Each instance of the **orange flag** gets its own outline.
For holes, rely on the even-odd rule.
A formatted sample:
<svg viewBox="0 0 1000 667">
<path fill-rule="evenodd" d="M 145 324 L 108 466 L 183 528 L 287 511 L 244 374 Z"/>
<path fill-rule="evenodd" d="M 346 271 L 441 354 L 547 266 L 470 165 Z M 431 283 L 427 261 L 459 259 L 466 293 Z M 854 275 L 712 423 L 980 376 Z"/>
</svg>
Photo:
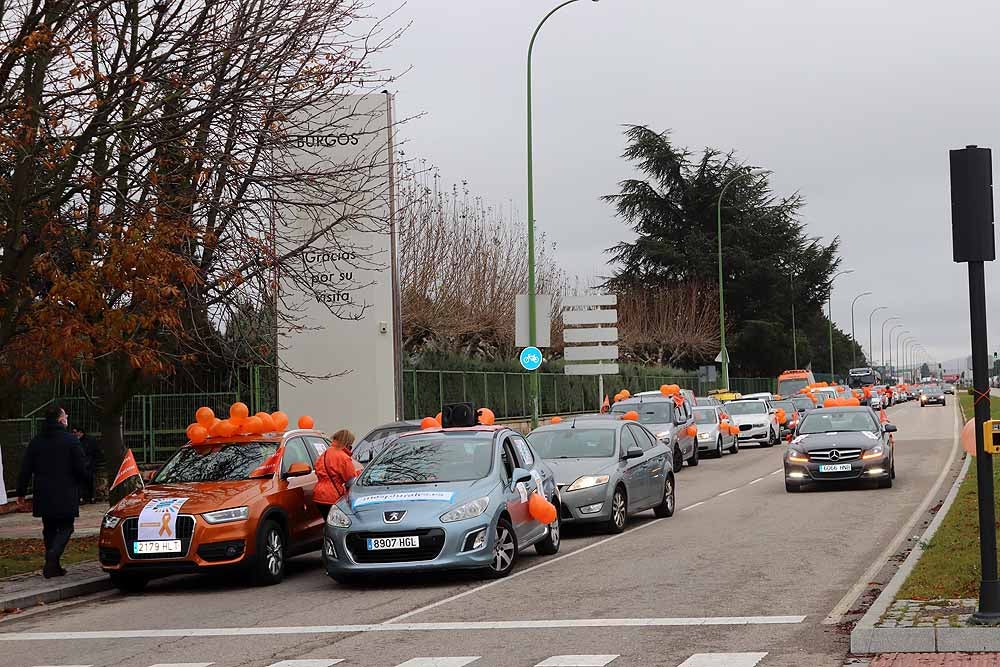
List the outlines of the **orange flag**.
<svg viewBox="0 0 1000 667">
<path fill-rule="evenodd" d="M 111 486 L 112 489 L 117 486 L 122 482 L 134 476 L 141 475 L 131 450 L 132 449 L 128 449 L 126 454 L 114 481 Z"/>
<path fill-rule="evenodd" d="M 608 395 L 606 395 L 601 406 L 601 413 L 607 413 L 610 409 L 610 399 Z"/>
</svg>

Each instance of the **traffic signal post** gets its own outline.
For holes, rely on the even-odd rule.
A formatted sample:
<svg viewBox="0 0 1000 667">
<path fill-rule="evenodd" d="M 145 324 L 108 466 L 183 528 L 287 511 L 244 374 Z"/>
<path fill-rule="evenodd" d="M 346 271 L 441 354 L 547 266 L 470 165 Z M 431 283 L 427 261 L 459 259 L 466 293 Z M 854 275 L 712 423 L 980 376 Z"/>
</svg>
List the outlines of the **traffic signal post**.
<svg viewBox="0 0 1000 667">
<path fill-rule="evenodd" d="M 992 187 L 991 149 L 968 146 L 964 149 L 950 151 L 953 257 L 955 263 L 968 263 L 974 407 L 975 423 L 978 507 L 980 529 L 981 579 L 978 611 L 971 618 L 973 623 L 983 625 L 1000 625 L 1000 584 L 998 580 L 995 507 L 993 476 L 993 456 L 985 448 L 984 425 L 991 420 L 984 262 L 995 260 L 995 247 Z"/>
</svg>

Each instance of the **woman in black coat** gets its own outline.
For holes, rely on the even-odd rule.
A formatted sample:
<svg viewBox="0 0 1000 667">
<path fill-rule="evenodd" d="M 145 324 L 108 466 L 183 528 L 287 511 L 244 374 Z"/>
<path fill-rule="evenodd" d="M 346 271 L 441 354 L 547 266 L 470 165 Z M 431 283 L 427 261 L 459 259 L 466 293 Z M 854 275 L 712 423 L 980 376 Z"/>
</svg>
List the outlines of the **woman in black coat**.
<svg viewBox="0 0 1000 667">
<path fill-rule="evenodd" d="M 66 430 L 68 416 L 62 408 L 55 407 L 46 410 L 44 423 L 39 434 L 31 440 L 24 455 L 17 488 L 18 501 L 22 506 L 30 484 L 33 480 L 33 515 L 43 519 L 43 536 L 46 552 L 43 575 L 47 578 L 66 574 L 59 561 L 73 532 L 75 518 L 79 516 L 80 485 L 87 480 L 87 467 L 83 450 L 78 440 Z"/>
</svg>

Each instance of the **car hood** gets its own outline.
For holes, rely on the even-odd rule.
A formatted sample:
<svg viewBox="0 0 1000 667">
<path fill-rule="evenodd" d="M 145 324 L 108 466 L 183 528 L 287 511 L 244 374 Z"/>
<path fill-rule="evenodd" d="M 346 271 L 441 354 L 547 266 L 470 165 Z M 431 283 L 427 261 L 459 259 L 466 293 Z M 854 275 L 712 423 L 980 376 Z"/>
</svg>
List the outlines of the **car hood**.
<svg viewBox="0 0 1000 667">
<path fill-rule="evenodd" d="M 806 452 L 818 449 L 843 448 L 868 449 L 873 447 L 881 441 L 880 437 L 870 432 L 831 432 L 818 434 L 806 434 L 797 436 L 792 443 L 799 449 Z"/>
<path fill-rule="evenodd" d="M 590 475 L 609 474 L 617 464 L 616 458 L 591 458 L 544 459 L 546 463 L 554 473 L 557 485 L 567 485 L 572 483 L 581 476 Z"/>
<path fill-rule="evenodd" d="M 112 510 L 116 515 L 125 517 L 138 516 L 148 502 L 168 498 L 187 498 L 180 511 L 184 514 L 197 514 L 222 509 L 247 505 L 253 500 L 261 496 L 271 483 L 270 479 L 257 479 L 227 482 L 168 484 L 149 485 L 126 496 Z"/>
<path fill-rule="evenodd" d="M 752 414 L 738 415 L 730 414 L 730 418 L 735 424 L 739 425 L 757 423 L 765 423 L 769 421 L 769 415 L 765 414 Z"/>
<path fill-rule="evenodd" d="M 450 508 L 478 498 L 490 495 L 499 485 L 493 477 L 474 481 L 403 485 L 352 486 L 346 497 L 339 502 L 338 506 L 363 520 L 373 520 L 377 517 L 380 522 L 384 511 L 406 510 L 411 517 L 424 516 L 436 518 Z"/>
</svg>

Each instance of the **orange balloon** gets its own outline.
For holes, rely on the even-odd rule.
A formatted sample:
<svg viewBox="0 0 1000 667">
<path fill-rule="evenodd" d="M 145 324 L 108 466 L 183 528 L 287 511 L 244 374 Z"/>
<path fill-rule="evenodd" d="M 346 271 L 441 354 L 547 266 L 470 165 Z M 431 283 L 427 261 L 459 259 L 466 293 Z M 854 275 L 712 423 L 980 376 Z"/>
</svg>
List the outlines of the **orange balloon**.
<svg viewBox="0 0 1000 667">
<path fill-rule="evenodd" d="M 659 389 L 660 393 L 666 396 L 669 392 L 669 386 L 666 384 L 662 384 Z"/>
<path fill-rule="evenodd" d="M 536 492 L 529 497 L 529 514 L 540 523 L 549 524 L 555 521 L 557 517 L 557 512 L 554 505 Z"/>
<path fill-rule="evenodd" d="M 421 420 L 421 429 L 431 429 L 440 427 L 440 425 L 435 418 L 431 417 L 426 417 Z"/>
<path fill-rule="evenodd" d="M 196 422 L 207 429 L 210 428 L 215 417 L 214 413 L 209 407 L 200 407 L 196 412 Z"/>
<path fill-rule="evenodd" d="M 638 421 L 639 417 L 639 413 L 636 411 L 627 411 L 622 417 L 622 419 L 627 420 L 634 421 Z"/>
<path fill-rule="evenodd" d="M 696 426 L 692 425 L 691 425 L 687 427 L 686 432 L 688 436 L 692 436 L 693 437 L 697 436 L 698 431 Z"/>
<path fill-rule="evenodd" d="M 193 439 L 193 433 L 195 428 L 201 426 L 197 423 L 192 423 L 187 427 L 185 432 L 188 439 L 191 440 Z"/>
<path fill-rule="evenodd" d="M 275 431 L 284 431 L 287 427 L 289 422 L 289 418 L 287 414 L 281 411 L 274 411 L 271 415 L 274 425 Z"/>
<path fill-rule="evenodd" d="M 962 428 L 961 437 L 962 445 L 965 452 L 972 456 L 976 456 L 977 453 L 976 448 L 975 419 L 969 419 Z"/>
<path fill-rule="evenodd" d="M 213 423 L 208 427 L 209 437 L 217 437 L 220 435 L 219 430 L 220 425 L 223 421 L 217 418 L 213 418 Z"/>
<path fill-rule="evenodd" d="M 495 422 L 495 415 L 491 409 L 487 408 L 480 408 L 478 411 L 478 420 L 479 424 L 484 425 L 493 425 Z"/>
<path fill-rule="evenodd" d="M 263 428 L 264 426 L 262 420 L 256 416 L 246 418 L 242 425 L 243 432 L 250 434 L 258 434 L 263 433 Z"/>
<path fill-rule="evenodd" d="M 312 417 L 307 415 L 304 415 L 299 417 L 298 424 L 299 429 L 312 429 L 314 426 L 314 421 Z"/>
<path fill-rule="evenodd" d="M 261 420 L 263 427 L 262 433 L 269 433 L 277 430 L 270 414 L 265 412 L 259 412 L 254 416 Z"/>
<path fill-rule="evenodd" d="M 440 427 L 442 424 L 442 412 L 438 412 L 434 418 L 437 422 Z"/>
<path fill-rule="evenodd" d="M 194 444 L 199 444 L 204 442 L 208 437 L 208 430 L 203 426 L 199 424 L 196 424 L 189 428 L 190 433 L 189 437 L 191 442 Z"/>
<path fill-rule="evenodd" d="M 241 402 L 235 402 L 230 408 L 229 415 L 230 413 L 230 419 L 235 423 L 239 425 L 249 416 L 249 410 L 246 404 Z"/>
<path fill-rule="evenodd" d="M 550 423 L 554 424 L 558 424 L 562 422 L 563 420 L 560 416 L 556 416 L 551 419 Z"/>
<path fill-rule="evenodd" d="M 222 421 L 217 428 L 219 437 L 230 437 L 236 433 L 238 426 L 228 419 Z"/>
<path fill-rule="evenodd" d="M 626 399 L 631 397 L 629 390 L 625 389 L 623 389 L 619 392 L 622 397 Z"/>
</svg>

